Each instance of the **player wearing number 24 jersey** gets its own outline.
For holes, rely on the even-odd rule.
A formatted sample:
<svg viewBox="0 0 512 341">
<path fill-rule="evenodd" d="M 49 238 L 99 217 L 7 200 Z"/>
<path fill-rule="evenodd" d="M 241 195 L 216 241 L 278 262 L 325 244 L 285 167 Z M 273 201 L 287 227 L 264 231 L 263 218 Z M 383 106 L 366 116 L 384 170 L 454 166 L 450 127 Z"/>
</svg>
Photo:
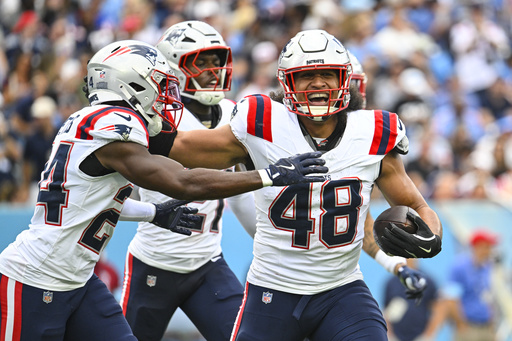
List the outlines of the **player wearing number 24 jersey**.
<svg viewBox="0 0 512 341">
<path fill-rule="evenodd" d="M 323 183 L 301 184 L 272 189 L 264 188 L 255 192 L 257 228 L 254 238 L 253 259 L 248 275 L 243 301 L 230 339 L 234 341 L 257 340 L 265 341 L 340 340 L 387 340 L 385 323 L 378 305 L 365 284 L 358 263 L 363 242 L 365 221 L 373 187 L 377 185 L 391 205 L 406 205 L 414 208 L 425 222 L 425 236 L 420 236 L 418 244 L 405 242 L 413 251 L 429 242 L 432 252 L 421 257 L 432 257 L 440 251 L 441 225 L 435 212 L 430 208 L 405 172 L 399 153 L 404 153 L 405 128 L 396 114 L 381 110 L 353 110 L 349 86 L 352 70 L 347 51 L 337 39 L 323 30 L 307 30 L 297 34 L 281 51 L 277 75 L 284 91 L 283 96 L 271 95 L 275 100 L 263 95 L 247 96 L 236 104 L 229 127 L 220 127 L 201 136 L 180 132 L 170 155 L 189 167 L 196 166 L 208 155 L 213 167 L 232 160 L 260 167 L 283 157 L 307 151 L 321 151 L 331 178 Z M 390 242 L 400 243 L 407 237 L 392 231 Z M 190 157 L 185 158 L 184 152 L 189 145 L 199 146 Z"/>
</svg>

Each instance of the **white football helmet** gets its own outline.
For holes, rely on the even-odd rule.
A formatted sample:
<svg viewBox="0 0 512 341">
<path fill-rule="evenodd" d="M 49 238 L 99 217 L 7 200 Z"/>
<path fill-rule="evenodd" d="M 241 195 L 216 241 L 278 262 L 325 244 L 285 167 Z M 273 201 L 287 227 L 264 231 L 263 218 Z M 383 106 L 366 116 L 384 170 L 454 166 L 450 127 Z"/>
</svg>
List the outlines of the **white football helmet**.
<svg viewBox="0 0 512 341">
<path fill-rule="evenodd" d="M 366 92 L 367 80 L 367 76 L 364 71 L 362 65 L 356 57 L 349 51 L 348 51 L 353 70 L 351 80 L 351 84 L 354 84 L 358 89 L 363 98 L 363 109 L 367 108 L 366 107 Z"/>
<path fill-rule="evenodd" d="M 232 69 L 232 55 L 231 50 L 226 44 L 220 33 L 207 23 L 199 21 L 185 21 L 174 25 L 168 28 L 156 46 L 165 56 L 178 78 L 180 83 L 181 96 L 191 98 L 205 105 L 214 105 L 218 103 L 225 97 L 224 92 L 229 91 L 231 87 Z M 220 60 L 219 67 L 205 68 L 196 65 L 196 60 L 201 52 L 208 52 L 217 54 Z M 206 72 L 210 74 L 212 79 L 212 87 L 202 88 L 194 78 Z"/>
<path fill-rule="evenodd" d="M 330 34 L 323 30 L 306 30 L 299 33 L 288 42 L 281 52 L 278 63 L 277 77 L 285 93 L 283 102 L 289 110 L 297 114 L 306 116 L 315 120 L 323 120 L 327 116 L 335 114 L 347 107 L 350 99 L 349 87 L 352 68 L 347 51 L 340 41 Z M 294 75 L 299 72 L 321 69 L 337 70 L 339 85 L 336 89 L 330 89 L 327 106 L 314 106 L 307 98 L 317 93 L 325 93 L 326 89 L 299 91 L 295 88 Z M 307 100 L 299 101 L 297 95 L 302 92 Z"/>
<path fill-rule="evenodd" d="M 99 50 L 87 64 L 87 78 L 88 98 L 91 105 L 121 101 L 128 103 L 133 109 L 143 116 L 148 123 L 148 129 L 151 136 L 158 134 L 162 127 L 162 119 L 168 121 L 175 130 L 178 126 L 183 110 L 179 92 L 178 82 L 162 53 L 152 46 L 146 43 L 134 40 L 125 40 L 112 43 Z"/>
</svg>

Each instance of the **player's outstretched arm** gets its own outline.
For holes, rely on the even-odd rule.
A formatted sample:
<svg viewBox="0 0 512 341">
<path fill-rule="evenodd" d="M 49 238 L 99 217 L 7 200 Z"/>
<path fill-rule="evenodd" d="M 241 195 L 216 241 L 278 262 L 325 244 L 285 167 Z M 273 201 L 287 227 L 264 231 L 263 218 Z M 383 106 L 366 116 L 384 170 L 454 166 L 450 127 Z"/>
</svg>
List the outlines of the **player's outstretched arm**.
<svg viewBox="0 0 512 341">
<path fill-rule="evenodd" d="M 246 172 L 227 172 L 200 168 L 186 169 L 179 163 L 166 157 L 150 154 L 144 146 L 130 142 L 112 142 L 94 152 L 98 159 L 104 167 L 115 170 L 121 174 L 128 180 L 141 187 L 160 192 L 174 198 L 184 200 L 209 200 L 227 197 L 251 191 L 267 186 L 284 186 L 293 184 L 327 180 L 321 173 L 327 173 L 328 169 L 324 165 L 326 161 L 320 158 L 321 153 L 307 153 L 280 160 L 266 169 Z"/>
<path fill-rule="evenodd" d="M 168 156 L 177 161 L 186 167 L 191 168 L 199 167 L 219 169 L 225 169 L 239 163 L 246 164 L 249 159 L 248 153 L 243 145 L 234 135 L 229 125 L 227 124 L 214 129 L 183 131 L 178 131 L 172 147 Z"/>
</svg>

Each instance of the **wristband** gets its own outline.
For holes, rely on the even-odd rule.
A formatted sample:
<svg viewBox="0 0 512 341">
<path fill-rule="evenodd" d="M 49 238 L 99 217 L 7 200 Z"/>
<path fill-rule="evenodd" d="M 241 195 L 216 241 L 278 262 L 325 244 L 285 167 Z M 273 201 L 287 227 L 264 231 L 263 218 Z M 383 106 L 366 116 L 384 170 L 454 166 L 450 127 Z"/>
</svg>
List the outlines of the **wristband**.
<svg viewBox="0 0 512 341">
<path fill-rule="evenodd" d="M 402 257 L 394 256 L 390 256 L 385 253 L 381 250 L 378 250 L 378 251 L 375 256 L 375 260 L 381 265 L 389 272 L 394 275 L 395 275 L 394 271 L 397 265 L 401 264 L 406 265 L 406 259 Z"/>
<path fill-rule="evenodd" d="M 118 218 L 122 221 L 145 221 L 149 222 L 153 220 L 155 216 L 156 212 L 156 206 L 153 204 L 127 198 L 125 202 L 121 211 L 120 218 Z"/>
<path fill-rule="evenodd" d="M 259 169 L 258 172 L 260 176 L 264 187 L 272 186 L 273 184 L 273 182 L 270 177 L 266 169 Z"/>
</svg>

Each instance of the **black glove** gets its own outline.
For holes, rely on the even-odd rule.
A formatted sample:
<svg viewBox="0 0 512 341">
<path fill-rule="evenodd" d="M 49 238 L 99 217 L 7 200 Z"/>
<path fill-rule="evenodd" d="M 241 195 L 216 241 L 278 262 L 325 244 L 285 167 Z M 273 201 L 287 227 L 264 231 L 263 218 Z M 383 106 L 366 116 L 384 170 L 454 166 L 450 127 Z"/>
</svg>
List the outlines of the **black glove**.
<svg viewBox="0 0 512 341">
<path fill-rule="evenodd" d="M 403 230 L 392 223 L 386 226 L 381 239 L 381 243 L 386 250 L 390 250 L 390 253 L 396 256 L 401 256 L 407 258 L 431 258 L 438 254 L 441 250 L 441 238 L 433 233 L 425 222 L 418 216 L 409 212 L 407 214 L 408 219 L 412 221 L 417 228 L 416 234 L 411 234 Z"/>
<path fill-rule="evenodd" d="M 427 281 L 421 272 L 411 268 L 407 266 L 401 266 L 398 270 L 397 276 L 402 284 L 406 289 L 406 297 L 409 299 L 414 299 L 417 305 L 419 305 L 422 299 L 424 291 L 427 286 Z"/>
<path fill-rule="evenodd" d="M 172 199 L 162 203 L 154 204 L 156 208 L 155 216 L 151 222 L 156 225 L 174 232 L 186 235 L 191 235 L 191 231 L 187 228 L 193 227 L 195 222 L 196 222 L 201 218 L 195 214 L 199 211 L 197 209 L 184 206 L 186 204 L 190 202 L 190 201 Z"/>
<path fill-rule="evenodd" d="M 330 175 L 320 176 L 306 176 L 307 174 L 318 173 L 328 173 L 328 168 L 324 166 L 325 160 L 319 157 L 323 154 L 320 152 L 309 152 L 311 153 L 298 154 L 292 157 L 279 159 L 275 164 L 269 165 L 269 167 L 265 169 L 274 186 L 284 186 L 301 183 L 318 182 L 322 182 L 330 179 Z"/>
</svg>

